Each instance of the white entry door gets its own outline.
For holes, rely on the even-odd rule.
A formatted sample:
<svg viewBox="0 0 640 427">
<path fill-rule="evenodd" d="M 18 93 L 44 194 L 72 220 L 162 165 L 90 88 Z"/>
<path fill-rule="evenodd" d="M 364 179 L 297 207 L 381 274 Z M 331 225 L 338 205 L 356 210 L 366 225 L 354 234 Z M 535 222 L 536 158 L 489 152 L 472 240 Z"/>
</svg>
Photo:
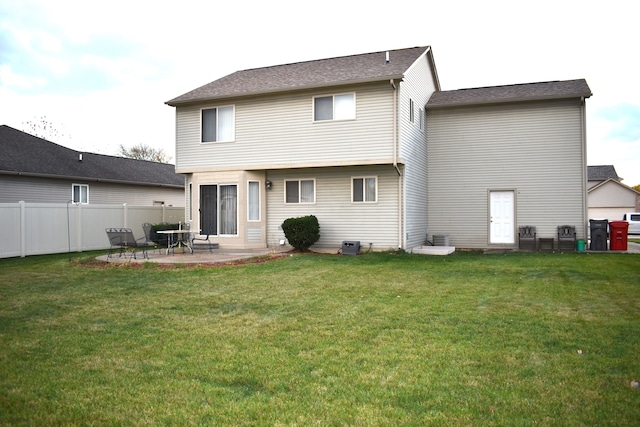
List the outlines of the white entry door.
<svg viewBox="0 0 640 427">
<path fill-rule="evenodd" d="M 490 191 L 490 244 L 515 244 L 514 219 L 514 191 Z"/>
</svg>

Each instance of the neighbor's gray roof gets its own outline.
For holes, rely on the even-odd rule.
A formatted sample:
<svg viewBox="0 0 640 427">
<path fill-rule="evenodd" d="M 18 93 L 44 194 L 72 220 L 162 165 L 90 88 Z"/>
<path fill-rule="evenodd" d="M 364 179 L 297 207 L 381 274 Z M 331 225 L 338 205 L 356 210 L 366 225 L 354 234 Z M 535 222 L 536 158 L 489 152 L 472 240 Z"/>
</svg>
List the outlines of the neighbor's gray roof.
<svg viewBox="0 0 640 427">
<path fill-rule="evenodd" d="M 622 179 L 617 174 L 613 165 L 598 165 L 594 166 L 588 166 L 587 173 L 589 181 L 603 181 L 611 178 L 619 181 Z"/>
<path fill-rule="evenodd" d="M 75 179 L 145 185 L 174 187 L 184 187 L 184 179 L 183 175 L 176 174 L 174 165 L 76 151 L 18 130 L 3 124 L 0 128 L 0 174 L 18 175 Z M 82 153 L 82 162 L 78 159 Z"/>
<path fill-rule="evenodd" d="M 590 97 L 592 93 L 585 79 L 577 79 L 578 80 L 544 82 L 487 87 L 434 92 L 428 102 L 426 108 L 452 107 L 457 106 L 480 104 L 524 101 L 584 97 Z"/>
<path fill-rule="evenodd" d="M 173 106 L 194 102 L 224 98 L 330 86 L 401 78 L 411 65 L 430 48 L 428 46 L 389 51 L 390 62 L 386 64 L 386 51 L 325 59 L 237 71 L 166 102 L 166 104 Z"/>
</svg>

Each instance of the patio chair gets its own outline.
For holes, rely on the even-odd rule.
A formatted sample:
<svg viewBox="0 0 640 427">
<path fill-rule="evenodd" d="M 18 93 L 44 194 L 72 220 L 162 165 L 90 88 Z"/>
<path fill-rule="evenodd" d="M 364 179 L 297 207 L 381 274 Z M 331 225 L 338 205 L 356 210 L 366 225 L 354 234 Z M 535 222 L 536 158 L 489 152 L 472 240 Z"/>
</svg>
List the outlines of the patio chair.
<svg viewBox="0 0 640 427">
<path fill-rule="evenodd" d="M 149 245 L 146 242 L 146 238 L 136 239 L 135 238 L 131 229 L 123 228 L 108 228 L 105 230 L 110 244 L 110 249 L 108 254 L 108 258 L 111 258 L 115 249 L 119 247 L 119 256 L 126 255 L 126 250 L 130 248 L 133 249 L 131 253 L 132 258 L 137 259 L 136 254 L 136 250 L 141 247 L 144 259 L 149 259 L 146 250 Z"/>
<path fill-rule="evenodd" d="M 147 244 L 147 245 L 152 246 L 157 251 L 159 250 L 159 246 L 157 242 L 153 239 L 153 232 L 152 225 L 147 222 L 142 224 L 142 226 L 145 236 L 145 240 Z"/>
<path fill-rule="evenodd" d="M 536 226 L 531 226 L 526 225 L 519 227 L 519 249 L 524 250 L 536 250 L 537 247 L 536 242 Z"/>
<path fill-rule="evenodd" d="M 557 227 L 558 242 L 558 250 L 572 251 L 576 250 L 576 235 L 575 226 L 566 225 L 562 225 Z"/>
<path fill-rule="evenodd" d="M 193 249 L 195 249 L 199 246 L 205 246 L 208 248 L 209 252 L 211 252 L 219 247 L 218 243 L 212 243 L 210 240 L 210 234 L 202 235 L 202 237 L 198 237 L 194 234 L 191 239 L 191 245 Z M 207 242 L 203 244 L 195 244 L 196 240 L 197 241 Z"/>
</svg>

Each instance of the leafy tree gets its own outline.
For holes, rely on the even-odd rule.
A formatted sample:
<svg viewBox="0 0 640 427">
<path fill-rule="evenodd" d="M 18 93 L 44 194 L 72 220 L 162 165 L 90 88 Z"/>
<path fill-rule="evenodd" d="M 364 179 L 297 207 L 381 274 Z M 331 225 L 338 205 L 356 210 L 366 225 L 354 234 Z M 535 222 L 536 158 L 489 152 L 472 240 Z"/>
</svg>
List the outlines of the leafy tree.
<svg viewBox="0 0 640 427">
<path fill-rule="evenodd" d="M 640 184 L 633 186 L 632 188 L 636 190 L 636 191 L 640 191 Z"/>
<path fill-rule="evenodd" d="M 119 155 L 123 157 L 135 159 L 140 160 L 144 160 L 156 162 L 161 163 L 169 163 L 170 159 L 163 149 L 156 149 L 144 144 L 139 144 L 134 146 L 130 148 L 126 148 L 121 143 L 119 146 Z"/>
</svg>

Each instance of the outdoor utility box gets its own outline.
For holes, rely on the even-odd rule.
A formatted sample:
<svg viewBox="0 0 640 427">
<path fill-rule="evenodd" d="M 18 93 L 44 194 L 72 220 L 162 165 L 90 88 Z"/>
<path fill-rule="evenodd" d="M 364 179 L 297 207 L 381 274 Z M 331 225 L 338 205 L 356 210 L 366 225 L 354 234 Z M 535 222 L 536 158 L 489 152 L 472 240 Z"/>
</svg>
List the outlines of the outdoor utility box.
<svg viewBox="0 0 640 427">
<path fill-rule="evenodd" d="M 358 255 L 360 251 L 360 241 L 342 241 L 342 254 L 345 255 Z"/>
<path fill-rule="evenodd" d="M 608 220 L 589 220 L 590 224 L 590 245 L 589 249 L 593 251 L 607 251 L 607 234 Z"/>
<path fill-rule="evenodd" d="M 433 238 L 433 245 L 436 246 L 450 246 L 449 243 L 449 235 L 434 235 Z"/>
<path fill-rule="evenodd" d="M 610 241 L 610 250 L 619 250 L 626 251 L 628 248 L 628 229 L 629 223 L 625 221 L 612 221 L 609 223 Z"/>
</svg>

